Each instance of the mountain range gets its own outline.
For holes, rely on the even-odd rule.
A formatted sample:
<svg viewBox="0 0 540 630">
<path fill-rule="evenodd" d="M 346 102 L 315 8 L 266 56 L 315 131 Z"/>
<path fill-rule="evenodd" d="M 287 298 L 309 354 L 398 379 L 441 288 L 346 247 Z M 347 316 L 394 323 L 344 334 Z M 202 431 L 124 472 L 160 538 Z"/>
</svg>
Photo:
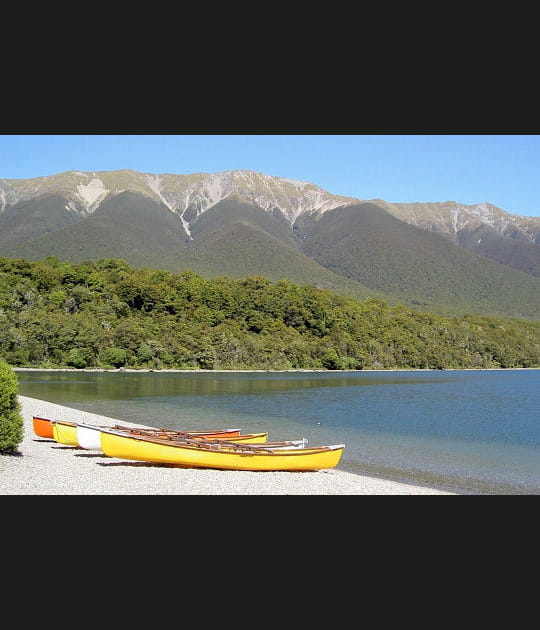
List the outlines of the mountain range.
<svg viewBox="0 0 540 630">
<path fill-rule="evenodd" d="M 36 260 L 51 256 L 72 262 L 120 257 L 132 265 L 181 272 L 189 269 L 204 277 L 228 276 L 235 278 L 258 275 L 274 280 L 287 279 L 359 298 L 374 297 L 428 311 L 450 314 L 481 314 L 540 319 L 540 218 L 512 214 L 487 202 L 471 205 L 454 202 L 391 203 L 381 199 L 365 200 L 333 194 L 313 184 L 246 170 L 187 174 L 156 174 L 127 170 L 88 172 L 73 171 L 30 179 L 0 179 L 0 256 Z"/>
</svg>

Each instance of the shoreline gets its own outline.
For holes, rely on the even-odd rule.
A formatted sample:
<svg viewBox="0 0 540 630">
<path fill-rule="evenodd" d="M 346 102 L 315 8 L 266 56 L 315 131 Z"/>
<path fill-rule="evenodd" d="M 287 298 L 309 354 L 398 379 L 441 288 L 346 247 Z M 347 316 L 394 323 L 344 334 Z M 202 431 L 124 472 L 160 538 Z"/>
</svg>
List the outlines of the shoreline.
<svg viewBox="0 0 540 630">
<path fill-rule="evenodd" d="M 33 431 L 32 420 L 34 415 L 57 419 L 100 425 L 123 424 L 127 426 L 144 426 L 29 397 L 19 395 L 24 426 L 24 437 L 14 455 L 0 455 L 0 495 L 50 495 L 54 494 L 73 495 L 308 495 L 458 495 L 454 492 L 348 472 L 335 468 L 310 472 L 291 472 L 243 471 L 185 468 L 108 457 L 99 451 L 92 451 L 64 445 L 36 436 Z"/>
<path fill-rule="evenodd" d="M 533 370 L 540 370 L 540 367 L 488 368 L 447 368 L 443 369 L 425 368 L 397 368 L 375 369 L 349 370 L 330 370 L 322 368 L 305 368 L 276 370 L 266 369 L 206 369 L 202 368 L 190 369 L 113 368 L 109 369 L 99 368 L 46 368 L 10 366 L 13 371 L 33 371 L 91 373 L 186 373 L 194 374 L 201 373 L 322 373 L 326 374 L 339 373 L 399 372 L 441 372 L 464 371 L 510 371 Z"/>
</svg>

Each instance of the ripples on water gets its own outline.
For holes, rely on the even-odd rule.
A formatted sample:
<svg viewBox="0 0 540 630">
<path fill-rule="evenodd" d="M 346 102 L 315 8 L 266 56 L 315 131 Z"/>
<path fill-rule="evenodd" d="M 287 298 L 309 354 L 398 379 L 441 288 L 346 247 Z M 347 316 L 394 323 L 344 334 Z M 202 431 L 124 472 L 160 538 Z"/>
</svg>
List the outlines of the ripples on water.
<svg viewBox="0 0 540 630">
<path fill-rule="evenodd" d="M 292 372 L 191 373 L 75 372 L 17 372 L 21 394 L 127 421 L 153 426 L 191 430 L 220 427 L 240 427 L 246 432 L 268 431 L 270 440 L 308 438 L 310 445 L 345 443 L 346 447 L 338 468 L 347 471 L 436 486 L 465 493 L 537 494 L 540 490 L 540 407 L 539 402 L 540 370 L 503 370 L 457 371 L 428 371 L 308 373 Z"/>
</svg>

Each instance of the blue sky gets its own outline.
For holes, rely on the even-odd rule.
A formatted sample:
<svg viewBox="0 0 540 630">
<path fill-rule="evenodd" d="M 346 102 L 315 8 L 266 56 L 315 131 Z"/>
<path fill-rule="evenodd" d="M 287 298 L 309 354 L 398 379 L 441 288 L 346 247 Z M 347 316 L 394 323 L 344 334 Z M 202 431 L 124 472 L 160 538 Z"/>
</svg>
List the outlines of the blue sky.
<svg viewBox="0 0 540 630">
<path fill-rule="evenodd" d="M 15 135 L 0 135 L 0 179 L 40 177 L 70 170 L 95 171 L 127 168 L 152 173 L 177 173 L 214 172 L 237 169 L 246 169 L 313 183 L 333 193 L 365 199 L 381 198 L 391 202 L 440 201 L 452 200 L 467 204 L 486 201 L 514 214 L 540 217 L 540 135 Z"/>
</svg>

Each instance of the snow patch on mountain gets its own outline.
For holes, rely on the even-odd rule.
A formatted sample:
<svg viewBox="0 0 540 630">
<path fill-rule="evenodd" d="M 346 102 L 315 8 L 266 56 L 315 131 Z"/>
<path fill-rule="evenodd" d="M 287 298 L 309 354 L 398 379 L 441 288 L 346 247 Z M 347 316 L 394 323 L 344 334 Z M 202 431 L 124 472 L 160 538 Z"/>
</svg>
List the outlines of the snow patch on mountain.
<svg viewBox="0 0 540 630">
<path fill-rule="evenodd" d="M 3 211 L 7 205 L 5 192 L 3 189 L 4 188 L 0 188 L 0 212 L 4 212 Z"/>
<path fill-rule="evenodd" d="M 88 212 L 93 212 L 101 202 L 107 195 L 110 191 L 104 186 L 103 181 L 95 177 L 87 184 L 79 184 L 77 187 L 77 195 Z"/>
</svg>

